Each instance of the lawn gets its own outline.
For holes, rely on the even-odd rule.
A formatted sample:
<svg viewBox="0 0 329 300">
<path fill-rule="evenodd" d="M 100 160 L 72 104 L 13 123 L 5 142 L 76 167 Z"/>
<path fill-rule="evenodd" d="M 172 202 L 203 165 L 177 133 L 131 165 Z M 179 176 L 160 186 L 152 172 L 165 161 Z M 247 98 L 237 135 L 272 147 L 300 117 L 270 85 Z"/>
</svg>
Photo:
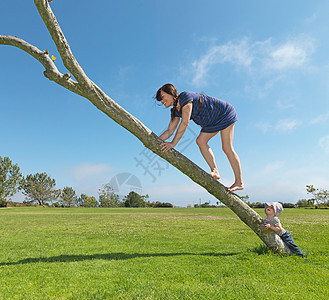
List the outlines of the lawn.
<svg viewBox="0 0 329 300">
<path fill-rule="evenodd" d="M 285 209 L 280 219 L 284 227 L 290 231 L 307 258 L 278 256 L 265 251 L 261 241 L 236 215 L 226 208 L 199 209 L 187 208 L 134 209 L 124 208 L 116 209 L 94 208 L 6 208 L 0 210 L 0 299 L 272 299 L 328 299 L 329 289 L 329 210 Z M 256 210 L 263 216 L 263 210 Z"/>
</svg>

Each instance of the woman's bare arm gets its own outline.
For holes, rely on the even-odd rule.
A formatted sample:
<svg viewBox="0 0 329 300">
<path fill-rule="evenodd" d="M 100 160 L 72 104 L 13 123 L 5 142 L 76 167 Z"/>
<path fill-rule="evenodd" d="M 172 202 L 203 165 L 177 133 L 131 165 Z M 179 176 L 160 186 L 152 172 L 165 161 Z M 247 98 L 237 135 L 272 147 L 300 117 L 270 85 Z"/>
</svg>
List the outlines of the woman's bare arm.
<svg viewBox="0 0 329 300">
<path fill-rule="evenodd" d="M 180 118 L 179 117 L 175 117 L 172 121 L 171 119 L 170 122 L 166 131 L 165 131 L 158 137 L 161 139 L 165 141 L 166 140 L 170 137 L 172 136 L 172 135 L 175 131 L 179 123 Z"/>
<path fill-rule="evenodd" d="M 166 142 L 161 145 L 162 147 L 162 151 L 165 152 L 172 148 L 174 148 L 177 144 L 185 132 L 188 126 L 190 118 L 192 111 L 192 103 L 187 103 L 182 109 L 182 118 L 174 138 L 173 138 L 172 142 Z"/>
<path fill-rule="evenodd" d="M 192 111 L 192 103 L 189 103 L 182 107 L 182 119 L 179 125 L 176 133 L 174 139 L 173 137 L 172 143 L 175 145 L 173 146 L 177 145 L 177 144 L 185 132 L 188 126 L 190 119 L 190 118 Z"/>
</svg>

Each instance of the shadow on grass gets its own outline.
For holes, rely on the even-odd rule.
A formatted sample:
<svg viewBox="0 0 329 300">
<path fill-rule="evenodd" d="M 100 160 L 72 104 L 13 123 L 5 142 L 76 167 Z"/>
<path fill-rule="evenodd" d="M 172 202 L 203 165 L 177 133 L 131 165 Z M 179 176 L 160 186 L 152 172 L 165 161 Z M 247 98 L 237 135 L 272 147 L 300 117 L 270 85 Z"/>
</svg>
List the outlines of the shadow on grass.
<svg viewBox="0 0 329 300">
<path fill-rule="evenodd" d="M 263 255 L 271 253 L 270 249 L 264 244 L 261 244 L 259 245 L 254 248 L 250 249 L 250 251 L 255 253 L 259 255 Z"/>
<path fill-rule="evenodd" d="M 23 259 L 16 262 L 1 262 L 0 266 L 9 265 L 30 264 L 35 263 L 46 262 L 50 263 L 57 262 L 72 262 L 90 260 L 125 260 L 143 257 L 162 257 L 185 256 L 229 256 L 233 256 L 241 253 L 130 253 L 132 254 L 124 253 L 109 253 L 107 254 L 103 254 L 81 255 L 62 255 L 49 257 L 29 258 Z"/>
</svg>

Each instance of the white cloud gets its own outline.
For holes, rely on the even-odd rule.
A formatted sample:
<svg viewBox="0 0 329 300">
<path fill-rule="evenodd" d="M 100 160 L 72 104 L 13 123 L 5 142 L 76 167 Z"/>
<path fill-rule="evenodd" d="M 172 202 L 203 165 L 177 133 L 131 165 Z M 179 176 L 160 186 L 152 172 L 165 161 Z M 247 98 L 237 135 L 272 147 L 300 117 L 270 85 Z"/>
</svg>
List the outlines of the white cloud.
<svg viewBox="0 0 329 300">
<path fill-rule="evenodd" d="M 326 175 L 324 171 L 323 173 L 325 174 L 317 174 L 321 172 L 315 173 L 315 172 L 313 173 L 317 175 L 315 175 L 311 177 L 308 181 L 308 184 L 312 184 L 317 188 L 327 189 L 328 191 L 328 170 Z"/>
<path fill-rule="evenodd" d="M 81 181 L 90 179 L 99 176 L 103 175 L 111 170 L 110 166 L 106 164 L 101 164 L 83 163 L 73 168 L 70 172 L 70 173 L 73 177 L 74 180 Z"/>
<path fill-rule="evenodd" d="M 203 203 L 210 200 L 213 205 L 217 200 L 202 187 L 197 184 L 193 183 L 183 183 L 181 184 L 154 185 L 145 187 L 145 191 L 150 195 L 151 201 L 156 201 L 169 202 L 175 205 L 180 206 L 192 205 L 199 202 Z"/>
<path fill-rule="evenodd" d="M 198 86 L 205 85 L 208 74 L 216 64 L 231 63 L 232 65 L 244 68 L 248 71 L 253 71 L 258 77 L 262 75 L 262 72 L 280 72 L 292 69 L 298 69 L 307 66 L 311 56 L 315 48 L 315 40 L 305 35 L 301 35 L 284 43 L 278 44 L 274 44 L 271 38 L 264 41 L 259 41 L 251 42 L 245 38 L 238 41 L 230 41 L 224 44 L 212 46 L 197 60 L 193 61 L 192 66 L 193 78 L 192 83 Z"/>
<path fill-rule="evenodd" d="M 289 132 L 294 130 L 301 125 L 301 122 L 297 120 L 286 119 L 282 119 L 278 121 L 277 120 L 276 124 L 272 124 L 268 122 L 262 121 L 255 124 L 256 129 L 257 128 L 264 133 L 266 133 L 270 131 L 274 131 L 274 130 L 278 132 L 283 133 Z"/>
<path fill-rule="evenodd" d="M 312 16 L 309 17 L 304 20 L 305 23 L 309 25 L 310 24 L 314 23 L 317 19 L 318 21 L 318 15 L 317 13 L 313 13 Z"/>
<path fill-rule="evenodd" d="M 265 80 L 260 80 L 259 76 L 253 77 L 252 76 L 248 76 L 246 84 L 244 88 L 244 93 L 250 97 L 252 99 L 267 99 L 272 90 L 285 79 L 283 75 L 281 74 L 275 74 L 275 76 L 271 76 L 269 77 Z"/>
<path fill-rule="evenodd" d="M 311 124 L 319 124 L 327 122 L 329 119 L 329 110 L 328 112 L 321 115 L 320 115 L 311 121 Z"/>
<path fill-rule="evenodd" d="M 249 185 L 246 185 L 245 193 L 251 196 L 249 201 L 254 202 L 265 202 L 280 201 L 284 202 L 295 203 L 300 199 L 309 197 L 308 196 L 305 188 L 307 184 L 314 184 L 315 187 L 322 188 L 326 188 L 328 185 L 328 168 L 324 165 L 315 165 L 311 162 L 296 166 L 292 160 L 284 161 L 277 160 L 267 164 L 266 166 L 250 174 L 248 179 Z"/>
<path fill-rule="evenodd" d="M 329 135 L 321 138 L 320 138 L 319 142 L 319 146 L 324 149 L 325 152 L 329 154 Z"/>
<path fill-rule="evenodd" d="M 290 68 L 294 68 L 299 67 L 305 63 L 307 57 L 307 53 L 305 49 L 299 45 L 293 43 L 289 43 L 282 46 L 281 46 L 270 53 L 269 57 L 268 66 L 269 68 L 281 70 Z"/>
<path fill-rule="evenodd" d="M 283 119 L 278 121 L 275 127 L 276 130 L 280 132 L 288 132 L 293 130 L 297 128 L 300 124 L 301 123 L 297 120 L 295 120 Z"/>
<path fill-rule="evenodd" d="M 287 102 L 284 102 L 280 100 L 278 100 L 276 104 L 277 104 L 277 107 L 281 110 L 285 110 L 290 109 L 295 107 L 295 105 L 286 101 Z"/>
<path fill-rule="evenodd" d="M 156 196 L 158 195 L 162 197 L 177 197 L 189 195 L 193 196 L 196 193 L 200 193 L 204 191 L 204 189 L 200 186 L 196 184 L 190 184 L 186 183 L 188 184 L 176 184 L 170 185 L 152 186 L 147 189 L 149 193 Z"/>
<path fill-rule="evenodd" d="M 271 130 L 272 126 L 270 123 L 262 121 L 263 122 L 257 122 L 259 123 L 255 124 L 255 127 L 262 131 L 264 133 L 266 133 Z"/>
<path fill-rule="evenodd" d="M 263 176 L 267 175 L 265 176 L 273 175 L 273 174 L 278 172 L 278 171 L 283 169 L 284 165 L 285 164 L 281 161 L 275 161 L 266 165 L 259 173 L 262 177 Z"/>
<path fill-rule="evenodd" d="M 261 62 L 261 66 L 264 71 L 286 71 L 292 69 L 297 69 L 304 68 L 309 62 L 310 58 L 313 53 L 315 49 L 315 40 L 312 38 L 303 34 L 283 43 L 274 45 L 270 39 L 261 49 L 255 49 L 255 52 L 257 52 Z"/>
<path fill-rule="evenodd" d="M 195 60 L 192 64 L 195 74 L 192 83 L 198 86 L 203 84 L 206 76 L 210 69 L 215 65 L 221 63 L 229 62 L 234 65 L 247 66 L 251 65 L 252 61 L 252 57 L 249 52 L 249 46 L 247 41 L 248 40 L 244 39 L 236 43 L 230 42 L 223 45 L 214 46 L 209 49 L 206 54 L 202 56 L 199 60 Z"/>
<path fill-rule="evenodd" d="M 302 183 L 289 181 L 283 182 L 285 181 L 277 181 L 275 182 L 266 183 L 262 183 L 255 185 L 251 186 L 248 191 L 248 195 L 250 195 L 249 201 L 254 202 L 276 202 L 280 201 L 286 203 L 296 203 L 300 199 L 305 198 L 306 193 L 305 190 L 305 185 Z"/>
</svg>

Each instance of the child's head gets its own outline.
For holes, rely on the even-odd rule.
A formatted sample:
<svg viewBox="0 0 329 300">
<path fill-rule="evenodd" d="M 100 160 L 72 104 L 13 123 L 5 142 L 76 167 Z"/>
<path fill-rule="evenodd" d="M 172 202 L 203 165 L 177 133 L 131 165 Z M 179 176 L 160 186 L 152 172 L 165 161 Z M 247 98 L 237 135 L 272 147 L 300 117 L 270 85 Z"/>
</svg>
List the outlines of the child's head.
<svg viewBox="0 0 329 300">
<path fill-rule="evenodd" d="M 283 209 L 282 204 L 278 202 L 274 202 L 272 203 L 265 203 L 265 213 L 268 217 L 272 217 L 276 216 L 277 217 L 282 213 Z"/>
</svg>

